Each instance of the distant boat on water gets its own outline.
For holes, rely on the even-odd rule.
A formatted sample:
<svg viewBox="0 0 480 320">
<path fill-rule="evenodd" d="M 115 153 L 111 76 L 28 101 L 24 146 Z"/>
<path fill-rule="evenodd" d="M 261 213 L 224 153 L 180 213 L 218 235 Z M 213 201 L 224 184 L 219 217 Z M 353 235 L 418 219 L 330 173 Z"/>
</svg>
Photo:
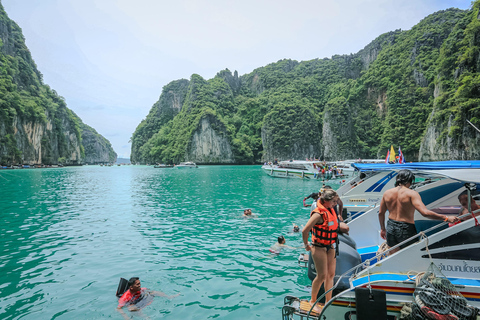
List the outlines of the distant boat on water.
<svg viewBox="0 0 480 320">
<path fill-rule="evenodd" d="M 171 168 L 175 167 L 173 165 L 159 164 L 158 165 L 154 165 L 154 168 Z"/>
<path fill-rule="evenodd" d="M 198 166 L 193 162 L 181 162 L 181 163 L 175 166 L 175 168 L 181 169 L 182 168 L 198 168 Z"/>
<path fill-rule="evenodd" d="M 281 161 L 276 164 L 267 164 L 262 167 L 263 171 L 272 177 L 293 178 L 320 180 L 343 179 L 347 177 L 344 173 L 335 170 L 321 172 L 324 165 L 330 165 L 330 163 L 324 163 L 318 160 L 314 161 L 308 160 L 290 160 L 288 161 Z"/>
</svg>

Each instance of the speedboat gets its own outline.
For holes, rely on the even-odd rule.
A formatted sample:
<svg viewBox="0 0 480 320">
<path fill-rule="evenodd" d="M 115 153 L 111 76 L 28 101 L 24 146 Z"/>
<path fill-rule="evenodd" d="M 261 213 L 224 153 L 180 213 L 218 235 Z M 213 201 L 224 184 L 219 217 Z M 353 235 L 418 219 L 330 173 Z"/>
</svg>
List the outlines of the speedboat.
<svg viewBox="0 0 480 320">
<path fill-rule="evenodd" d="M 153 168 L 171 168 L 175 167 L 172 165 L 162 164 L 158 164 L 153 166 L 155 167 Z"/>
<path fill-rule="evenodd" d="M 193 162 L 181 162 L 181 163 L 175 166 L 175 168 L 181 169 L 182 168 L 198 168 L 198 166 Z"/>
<path fill-rule="evenodd" d="M 404 164 L 381 164 L 353 163 L 352 165 L 357 172 L 354 177 L 339 188 L 337 192 L 342 200 L 344 207 L 352 218 L 354 218 L 380 205 L 380 201 L 384 192 L 389 189 L 394 187 L 397 172 L 402 169 L 409 169 L 414 171 L 417 178 L 412 187 L 414 189 L 422 188 L 422 190 L 426 190 L 430 188 L 435 188 L 440 180 L 447 179 L 443 174 L 437 174 L 435 170 L 441 170 L 442 173 L 446 170 L 471 169 L 478 166 L 479 161 L 440 161 L 438 162 L 423 162 Z"/>
<path fill-rule="evenodd" d="M 422 223 L 426 220 L 416 211 L 415 216 L 416 225 L 421 227 L 418 234 L 384 252 L 376 254 L 355 266 L 354 260 L 349 261 L 351 269 L 342 262 L 342 271 L 337 267 L 336 283 L 333 288 L 333 297 L 323 308 L 320 314 L 314 314 L 300 298 L 289 296 L 285 297 L 282 312 L 282 320 L 295 319 L 400 319 L 400 315 L 410 314 L 412 319 L 477 319 L 480 309 L 480 228 L 476 215 L 480 215 L 480 210 L 461 216 L 467 220 L 450 226 L 445 222 L 429 220 L 430 224 Z M 444 180 L 438 180 L 438 185 L 425 194 L 418 190 L 428 208 L 440 210 L 442 214 L 459 214 L 457 195 L 466 189 L 469 195 L 480 186 L 480 161 L 463 162 L 455 164 L 451 162 L 442 168 L 431 164 L 425 174 L 443 176 Z M 363 247 L 379 240 L 378 207 L 349 222 L 350 234 L 359 251 Z M 391 252 L 412 239 L 414 243 L 394 253 Z M 320 292 L 318 301 L 325 297 L 325 292 Z M 418 176 L 420 169 L 411 169 Z M 338 262 L 342 256 L 342 246 L 340 246 L 340 254 Z"/>
<path fill-rule="evenodd" d="M 281 161 L 276 165 L 272 165 L 268 164 L 262 166 L 262 170 L 269 175 L 273 177 L 291 178 L 295 178 L 315 180 L 323 180 L 323 181 L 336 179 L 339 180 L 343 180 L 348 177 L 348 175 L 336 173 L 335 174 L 333 170 L 324 172 L 323 175 L 321 171 L 323 165 L 323 161 L 293 160 L 287 161 Z"/>
<path fill-rule="evenodd" d="M 339 161 L 331 162 L 334 166 L 336 166 L 338 170 L 342 170 L 345 174 L 351 175 L 355 172 L 355 168 L 351 165 L 357 163 L 367 164 L 371 164 L 375 163 L 376 164 L 385 163 L 385 159 L 357 159 L 355 160 L 343 160 Z"/>
</svg>

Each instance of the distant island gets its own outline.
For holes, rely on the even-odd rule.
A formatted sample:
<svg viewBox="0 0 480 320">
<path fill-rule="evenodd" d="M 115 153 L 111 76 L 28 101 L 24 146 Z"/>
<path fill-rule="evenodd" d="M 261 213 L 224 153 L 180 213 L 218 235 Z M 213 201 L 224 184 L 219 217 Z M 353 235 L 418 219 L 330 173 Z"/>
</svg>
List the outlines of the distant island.
<svg viewBox="0 0 480 320">
<path fill-rule="evenodd" d="M 480 128 L 480 109 L 478 105 L 480 74 L 480 44 L 478 40 L 480 2 L 475 0 L 471 10 L 448 9 L 431 14 L 409 30 L 396 30 L 381 35 L 357 53 L 307 61 L 281 60 L 241 76 L 227 69 L 221 71 L 212 79 L 207 80 L 195 74 L 188 79 L 175 80 L 164 86 L 159 99 L 132 135 L 131 160 L 136 163 L 178 163 L 182 161 L 191 161 L 201 164 L 249 164 L 280 159 L 294 159 L 317 158 L 328 160 L 367 158 L 384 158 L 391 145 L 400 146 L 407 161 L 420 161 L 480 158 L 480 134 L 466 120 Z"/>
<path fill-rule="evenodd" d="M 109 163 L 115 162 L 117 155 L 108 140 L 82 121 L 73 111 L 68 108 L 64 98 L 58 95 L 56 91 L 43 83 L 42 75 L 38 69 L 25 43 L 25 39 L 19 26 L 9 18 L 0 2 L 0 141 L 0 165 L 73 165 Z"/>
</svg>

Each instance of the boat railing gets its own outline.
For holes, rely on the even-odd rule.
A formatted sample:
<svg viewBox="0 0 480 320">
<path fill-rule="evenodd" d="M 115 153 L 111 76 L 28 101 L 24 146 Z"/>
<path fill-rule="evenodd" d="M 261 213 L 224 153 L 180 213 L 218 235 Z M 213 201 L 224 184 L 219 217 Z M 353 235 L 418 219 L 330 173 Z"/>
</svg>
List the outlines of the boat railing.
<svg viewBox="0 0 480 320">
<path fill-rule="evenodd" d="M 427 234 L 431 234 L 440 231 L 439 229 L 443 229 L 449 222 L 442 222 L 409 238 L 398 244 L 378 254 L 371 258 L 364 261 L 348 270 L 341 275 L 333 286 L 327 291 L 317 298 L 316 303 L 312 307 L 308 313 L 307 316 L 311 317 L 310 314 L 316 304 L 320 301 L 325 297 L 327 293 L 336 289 L 340 283 L 342 278 L 350 276 L 350 279 L 354 279 L 358 276 L 360 272 L 378 263 L 381 263 L 381 260 L 387 257 L 391 251 L 396 249 L 405 244 L 419 237 L 419 240 L 428 241 L 428 237 Z M 327 306 L 331 304 L 335 299 L 335 298 L 340 296 L 346 291 L 343 291 L 328 301 L 318 316 L 317 320 L 318 319 L 320 320 Z M 470 216 L 480 214 L 480 209 L 477 210 L 471 213 L 467 213 L 458 217 L 461 220 Z M 345 290 L 349 292 L 350 289 Z M 405 250 L 408 246 L 404 248 Z"/>
</svg>

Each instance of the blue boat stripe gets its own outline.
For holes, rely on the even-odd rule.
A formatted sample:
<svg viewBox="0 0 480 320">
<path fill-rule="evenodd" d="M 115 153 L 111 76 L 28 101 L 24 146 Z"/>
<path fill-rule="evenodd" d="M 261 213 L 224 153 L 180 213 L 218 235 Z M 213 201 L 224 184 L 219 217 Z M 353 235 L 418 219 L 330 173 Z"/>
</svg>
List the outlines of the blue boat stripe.
<svg viewBox="0 0 480 320">
<path fill-rule="evenodd" d="M 372 185 L 371 187 L 366 190 L 366 192 L 380 192 L 383 188 L 391 179 L 397 175 L 397 172 L 391 172 L 386 176 Z"/>
<path fill-rule="evenodd" d="M 379 186 L 372 191 L 376 192 L 381 192 L 382 190 L 385 186 L 391 179 L 397 175 L 397 172 L 393 172 L 388 175 L 387 176 L 385 180 Z"/>
</svg>

